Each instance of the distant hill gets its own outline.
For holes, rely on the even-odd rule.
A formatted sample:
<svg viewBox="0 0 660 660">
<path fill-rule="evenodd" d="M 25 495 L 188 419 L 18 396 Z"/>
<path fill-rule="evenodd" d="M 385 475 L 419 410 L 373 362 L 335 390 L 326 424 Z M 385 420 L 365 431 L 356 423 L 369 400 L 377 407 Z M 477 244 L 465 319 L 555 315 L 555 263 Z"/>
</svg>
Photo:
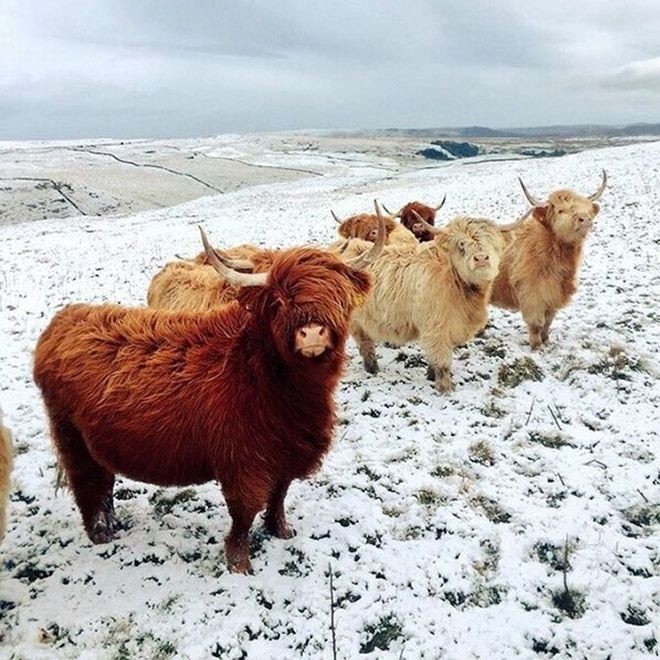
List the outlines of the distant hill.
<svg viewBox="0 0 660 660">
<path fill-rule="evenodd" d="M 519 138 L 526 139 L 538 137 L 557 138 L 582 137 L 615 137 L 660 136 L 660 123 L 637 123 L 628 125 L 599 125 L 591 124 L 540 126 L 532 127 L 516 127 L 496 129 L 483 126 L 422 128 L 405 128 L 338 130 L 322 131 L 325 135 L 332 135 L 337 137 L 361 135 L 368 136 L 384 136 L 417 138 L 433 140 L 442 137 L 471 138 L 508 138 L 512 139 Z"/>
</svg>

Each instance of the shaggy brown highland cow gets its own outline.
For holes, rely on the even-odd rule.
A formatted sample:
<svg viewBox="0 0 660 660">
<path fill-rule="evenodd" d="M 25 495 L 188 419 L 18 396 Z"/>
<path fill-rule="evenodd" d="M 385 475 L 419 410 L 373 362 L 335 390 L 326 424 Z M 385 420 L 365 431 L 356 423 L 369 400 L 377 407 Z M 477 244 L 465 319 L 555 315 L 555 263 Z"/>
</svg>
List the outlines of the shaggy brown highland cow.
<svg viewBox="0 0 660 660">
<path fill-rule="evenodd" d="M 248 533 L 257 513 L 266 508 L 265 528 L 276 537 L 287 538 L 293 534 L 285 519 L 284 498 L 292 480 L 305 478 L 318 468 L 329 447 L 335 418 L 333 396 L 345 362 L 344 349 L 352 312 L 369 293 L 371 277 L 360 269 L 377 256 L 377 249 L 350 265 L 325 251 L 307 247 L 277 252 L 267 273 L 245 274 L 228 269 L 204 239 L 209 261 L 224 281 L 237 287 L 236 301 L 200 314 L 108 305 L 70 305 L 57 313 L 38 341 L 33 372 L 48 411 L 53 440 L 89 537 L 95 544 L 110 541 L 116 530 L 113 502 L 115 474 L 160 486 L 183 486 L 217 480 L 221 486 L 233 524 L 224 544 L 228 566 L 237 573 L 251 570 Z"/>
</svg>

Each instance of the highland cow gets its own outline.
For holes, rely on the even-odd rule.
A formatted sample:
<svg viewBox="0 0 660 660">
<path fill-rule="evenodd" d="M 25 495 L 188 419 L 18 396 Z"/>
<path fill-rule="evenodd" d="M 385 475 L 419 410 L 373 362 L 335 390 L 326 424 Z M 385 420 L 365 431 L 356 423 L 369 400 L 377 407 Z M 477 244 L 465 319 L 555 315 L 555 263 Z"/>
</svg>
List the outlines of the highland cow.
<svg viewBox="0 0 660 660">
<path fill-rule="evenodd" d="M 568 305 L 577 288 L 577 276 L 584 240 L 592 229 L 594 220 L 600 208 L 596 201 L 602 196 L 607 184 L 607 175 L 603 169 L 601 183 L 597 191 L 586 197 L 566 188 L 552 192 L 545 202 L 539 201 L 530 194 L 521 179 L 519 180 L 525 195 L 532 206 L 532 216 L 512 232 L 502 259 L 499 274 L 494 282 L 491 300 L 492 304 L 510 310 L 520 310 L 528 329 L 530 346 L 535 350 L 548 341 L 550 326 L 558 310 Z"/>
<path fill-rule="evenodd" d="M 386 210 L 392 217 L 400 219 L 401 225 L 409 230 L 419 242 L 428 242 L 434 240 L 434 233 L 425 226 L 419 219 L 421 217 L 427 225 L 434 226 L 436 213 L 442 208 L 446 200 L 446 194 L 438 206 L 432 207 L 416 201 L 411 202 L 403 206 L 397 213 L 393 214 Z"/>
<path fill-rule="evenodd" d="M 173 312 L 141 308 L 130 309 L 112 305 L 70 305 L 57 313 L 37 343 L 33 375 L 43 394 L 55 447 L 82 516 L 86 532 L 94 544 L 110 541 L 116 531 L 112 492 L 116 474 L 159 486 L 184 486 L 218 480 L 233 523 L 225 542 L 226 563 L 233 572 L 250 572 L 249 531 L 256 515 L 265 508 L 265 529 L 278 538 L 290 538 L 293 533 L 285 518 L 284 499 L 292 480 L 305 478 L 317 469 L 329 447 L 335 418 L 333 396 L 343 368 L 351 314 L 369 292 L 371 277 L 361 270 L 379 253 L 375 248 L 349 265 L 327 252 L 307 247 L 278 252 L 268 272 L 255 274 L 237 273 L 224 265 L 202 235 L 209 261 L 223 279 L 238 287 L 236 301 L 203 313 Z"/>
<path fill-rule="evenodd" d="M 503 233 L 516 225 L 499 226 L 486 219 L 458 217 L 440 229 L 428 225 L 420 218 L 427 229 L 435 234 L 435 241 L 414 246 L 387 246 L 371 267 L 375 286 L 364 305 L 353 314 L 352 331 L 368 373 L 376 373 L 379 369 L 373 342 L 388 342 L 397 346 L 417 340 L 429 360 L 429 376 L 442 393 L 454 389 L 451 374 L 452 350 L 465 342 L 485 325 L 492 283 L 497 275 L 500 257 L 505 245 Z M 362 253 L 369 244 L 353 240 L 345 252 L 346 257 Z"/>
<path fill-rule="evenodd" d="M 10 478 L 12 463 L 12 446 L 11 435 L 9 431 L 3 424 L 3 416 L 1 408 L 0 410 L 0 541 L 4 538 L 6 531 L 7 509 L 10 487 Z"/>
<path fill-rule="evenodd" d="M 360 214 L 349 217 L 342 221 L 331 211 L 332 216 L 338 225 L 337 230 L 342 239 L 351 239 L 356 238 L 367 241 L 375 241 L 378 233 L 379 221 L 384 221 L 387 235 L 386 244 L 409 244 L 414 245 L 417 241 L 414 235 L 405 227 L 390 217 L 380 216 L 380 220 L 378 214 Z M 340 245 L 344 245 L 342 241 L 329 246 L 332 251 Z"/>
<path fill-rule="evenodd" d="M 238 288 L 220 277 L 217 271 L 209 262 L 208 255 L 204 252 L 204 259 L 199 255 L 193 260 L 180 260 L 168 263 L 152 278 L 147 293 L 147 306 L 157 309 L 165 309 L 173 311 L 205 311 L 233 300 L 237 297 Z M 234 270 L 253 272 L 268 272 L 278 251 L 260 249 L 252 246 L 240 246 L 223 251 L 215 249 L 214 254 L 222 259 L 223 263 Z"/>
</svg>

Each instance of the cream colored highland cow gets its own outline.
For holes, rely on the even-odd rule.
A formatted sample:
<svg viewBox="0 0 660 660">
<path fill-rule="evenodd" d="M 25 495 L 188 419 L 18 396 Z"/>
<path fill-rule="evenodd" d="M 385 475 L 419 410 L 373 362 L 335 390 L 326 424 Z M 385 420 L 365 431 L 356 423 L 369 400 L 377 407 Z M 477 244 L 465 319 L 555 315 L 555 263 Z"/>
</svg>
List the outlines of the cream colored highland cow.
<svg viewBox="0 0 660 660">
<path fill-rule="evenodd" d="M 4 538 L 6 531 L 7 507 L 10 488 L 10 476 L 12 464 L 12 446 L 11 435 L 9 431 L 3 424 L 3 418 L 2 411 L 0 408 L 0 541 Z"/>
<path fill-rule="evenodd" d="M 458 217 L 441 228 L 435 228 L 421 220 L 434 235 L 433 241 L 411 246 L 386 246 L 371 268 L 374 279 L 374 286 L 364 305 L 354 312 L 352 331 L 367 371 L 372 374 L 379 371 L 374 342 L 388 342 L 396 346 L 415 341 L 423 348 L 429 363 L 430 373 L 438 390 L 444 393 L 453 389 L 451 370 L 453 348 L 469 340 L 485 325 L 492 284 L 498 272 L 500 258 L 505 246 L 504 233 L 519 224 L 499 226 L 487 219 Z M 348 245 L 344 254 L 347 259 L 365 250 L 371 244 L 356 240 Z"/>
<path fill-rule="evenodd" d="M 239 287 L 222 278 L 208 256 L 215 255 L 226 267 L 247 273 L 264 273 L 268 271 L 280 250 L 271 250 L 244 245 L 224 250 L 209 247 L 192 261 L 184 259 L 166 264 L 152 279 L 147 294 L 147 303 L 149 307 L 174 311 L 204 312 L 235 300 Z M 363 267 L 362 263 L 371 262 L 382 249 L 386 240 L 386 228 L 384 221 L 378 224 L 374 243 L 368 243 L 370 250 L 353 264 L 354 268 Z M 335 249 L 329 251 L 340 255 L 345 244 L 345 240 Z"/>
<path fill-rule="evenodd" d="M 512 310 L 520 310 L 528 328 L 530 345 L 535 350 L 548 341 L 551 324 L 558 310 L 568 305 L 577 288 L 577 276 L 584 241 L 592 229 L 594 220 L 600 209 L 597 202 L 607 186 L 607 176 L 603 169 L 601 184 L 595 193 L 585 197 L 568 189 L 557 190 L 551 193 L 546 201 L 539 201 L 530 194 L 522 181 L 520 183 L 528 200 L 532 204 L 531 217 L 512 232 L 500 266 L 500 272 L 494 283 L 491 300 L 493 305 Z"/>
<path fill-rule="evenodd" d="M 168 263 L 152 278 L 147 293 L 147 306 L 154 308 L 175 311 L 205 311 L 235 299 L 238 290 L 235 285 L 220 280 L 219 274 L 209 263 L 206 253 L 203 252 L 192 260 L 180 260 Z M 246 245 L 224 251 L 213 250 L 232 269 L 254 272 L 267 272 L 272 264 L 276 252 Z"/>
</svg>

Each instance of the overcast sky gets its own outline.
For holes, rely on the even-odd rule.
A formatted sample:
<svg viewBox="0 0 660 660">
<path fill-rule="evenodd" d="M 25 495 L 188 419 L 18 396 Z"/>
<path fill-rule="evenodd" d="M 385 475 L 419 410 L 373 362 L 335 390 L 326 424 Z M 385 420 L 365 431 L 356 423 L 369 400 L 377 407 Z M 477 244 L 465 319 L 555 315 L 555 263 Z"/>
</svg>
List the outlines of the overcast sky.
<svg viewBox="0 0 660 660">
<path fill-rule="evenodd" d="M 485 0 L 450 2 L 427 0 L 326 0 L 0 0 L 0 139 L 44 139 L 98 137 L 187 137 L 232 132 L 320 128 L 367 128 L 484 125 L 500 127 L 580 123 L 628 123 L 660 120 L 660 0 L 595 1 Z"/>
</svg>

